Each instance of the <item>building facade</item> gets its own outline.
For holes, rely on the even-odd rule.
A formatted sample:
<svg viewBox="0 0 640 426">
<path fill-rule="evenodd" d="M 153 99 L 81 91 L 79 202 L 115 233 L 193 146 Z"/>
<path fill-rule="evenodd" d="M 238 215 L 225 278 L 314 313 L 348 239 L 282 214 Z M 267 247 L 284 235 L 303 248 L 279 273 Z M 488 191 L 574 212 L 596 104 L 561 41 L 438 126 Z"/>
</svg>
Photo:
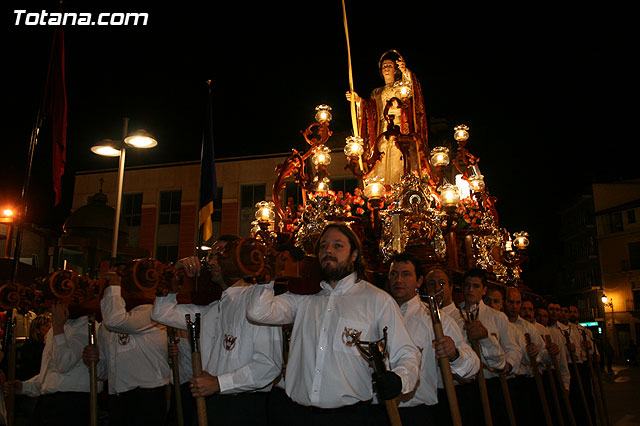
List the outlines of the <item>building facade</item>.
<svg viewBox="0 0 640 426">
<path fill-rule="evenodd" d="M 194 254 L 199 240 L 198 217 L 200 174 L 200 162 L 179 163 L 125 168 L 121 213 L 121 222 L 126 223 L 128 231 L 127 246 L 136 247 L 147 250 L 150 256 L 162 261 L 173 261 Z M 214 238 L 221 234 L 236 234 L 248 237 L 255 215 L 255 203 L 272 199 L 272 188 L 276 177 L 275 168 L 287 158 L 288 153 L 270 155 L 221 159 L 216 160 L 216 175 L 218 194 L 212 217 L 214 225 Z M 100 188 L 107 197 L 109 206 L 115 207 L 117 187 L 117 170 L 107 170 L 80 172 L 76 175 L 72 211 L 81 208 Z M 359 183 L 349 172 L 344 170 L 346 159 L 341 152 L 336 152 L 329 167 L 332 189 L 352 192 Z M 295 202 L 300 201 L 299 189 L 292 179 L 279 196 L 285 204 L 288 197 L 293 197 Z"/>
</svg>

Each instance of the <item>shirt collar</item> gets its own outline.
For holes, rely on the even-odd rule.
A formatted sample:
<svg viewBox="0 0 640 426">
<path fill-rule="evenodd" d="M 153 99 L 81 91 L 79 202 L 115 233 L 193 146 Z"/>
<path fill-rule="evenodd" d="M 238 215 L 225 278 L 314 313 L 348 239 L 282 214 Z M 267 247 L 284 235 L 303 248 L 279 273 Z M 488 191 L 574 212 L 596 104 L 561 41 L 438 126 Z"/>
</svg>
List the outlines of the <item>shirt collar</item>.
<svg viewBox="0 0 640 426">
<path fill-rule="evenodd" d="M 344 294 L 352 288 L 356 283 L 356 279 L 357 275 L 356 272 L 352 272 L 352 273 L 337 282 L 339 283 L 334 288 L 325 280 L 321 281 L 320 285 L 325 293 L 330 294 L 340 295 Z"/>
<path fill-rule="evenodd" d="M 403 316 L 406 316 L 407 311 L 413 311 L 417 307 L 419 307 L 419 304 L 422 303 L 419 296 L 416 295 L 406 302 L 400 306 L 400 309 Z"/>
</svg>

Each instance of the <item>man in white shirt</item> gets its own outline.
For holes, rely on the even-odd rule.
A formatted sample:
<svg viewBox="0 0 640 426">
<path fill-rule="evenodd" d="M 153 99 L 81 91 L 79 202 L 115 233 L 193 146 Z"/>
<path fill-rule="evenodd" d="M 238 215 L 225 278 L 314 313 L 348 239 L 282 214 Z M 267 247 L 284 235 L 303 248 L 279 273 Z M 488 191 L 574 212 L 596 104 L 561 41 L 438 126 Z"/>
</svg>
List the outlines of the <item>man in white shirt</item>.
<svg viewBox="0 0 640 426">
<path fill-rule="evenodd" d="M 247 320 L 246 309 L 253 285 L 241 280 L 227 287 L 221 275 L 214 274 L 214 279 L 219 278 L 218 284 L 223 288 L 221 299 L 204 306 L 189 304 L 178 304 L 175 292 L 155 299 L 151 315 L 152 319 L 160 323 L 180 329 L 186 329 L 185 315 L 189 314 L 193 321 L 196 314 L 201 314 L 200 339 L 200 349 L 204 375 L 189 380 L 193 397 L 207 397 L 207 410 L 209 423 L 213 425 L 267 425 L 267 398 L 273 382 L 280 374 L 282 367 L 282 337 L 280 327 L 255 324 Z M 197 258 L 188 258 L 180 261 L 189 277 L 197 275 L 201 265 Z M 213 267 L 217 266 L 215 251 L 221 250 L 226 241 L 217 241 L 213 248 L 214 256 L 208 259 Z"/>
<path fill-rule="evenodd" d="M 73 319 L 69 318 L 68 305 L 57 303 L 52 306 L 52 326 L 45 338 L 45 346 L 42 357 L 40 373 L 27 381 L 17 381 L 5 383 L 5 392 L 11 389 L 17 394 L 23 394 L 38 398 L 33 418 L 33 424 L 45 426 L 86 426 L 89 422 L 89 396 L 90 382 L 89 371 L 82 361 L 82 351 L 88 340 L 88 316 L 83 316 Z M 102 383 L 98 383 L 98 391 L 102 389 Z"/>
<path fill-rule="evenodd" d="M 442 307 L 441 311 L 456 321 L 466 339 L 478 339 L 482 365 L 494 369 L 503 369 L 506 364 L 505 353 L 500 345 L 496 334 L 485 334 L 486 328 L 476 319 L 466 319 L 453 301 L 453 287 L 451 278 L 446 270 L 436 267 L 428 272 L 426 278 L 426 284 L 440 294 Z M 464 401 L 459 404 L 463 425 L 484 425 L 479 389 L 479 384 L 478 380 L 463 383 L 455 382 L 458 401 Z M 439 398 L 439 403 L 436 411 L 438 424 L 451 424 L 448 402 L 444 389 L 440 388 L 438 392 Z"/>
<path fill-rule="evenodd" d="M 167 336 L 166 327 L 152 321 L 150 314 L 153 307 L 149 304 L 140 305 L 128 310 L 124 299 L 121 295 L 120 278 L 115 272 L 111 271 L 106 274 L 108 286 L 104 291 L 100 306 L 103 319 L 100 329 L 97 347 L 93 345 L 85 347 L 83 354 L 84 362 L 98 361 L 99 377 L 108 380 L 109 396 L 109 413 L 111 425 L 141 425 L 156 426 L 164 423 L 166 415 L 166 387 L 170 381 L 170 369 L 168 363 Z"/>
<path fill-rule="evenodd" d="M 386 349 L 391 369 L 379 376 L 374 374 L 379 399 L 388 400 L 414 389 L 418 378 L 420 353 L 408 333 L 397 304 L 389 294 L 362 279 L 364 271 L 360 241 L 353 231 L 344 223 L 329 223 L 324 229 L 318 240 L 315 251 L 321 266 L 323 277 L 320 292 L 312 295 L 282 294 L 275 297 L 272 285 L 254 286 L 247 311 L 248 318 L 253 321 L 274 324 L 293 324 L 285 381 L 286 393 L 294 403 L 291 409 L 293 424 L 323 425 L 330 424 L 334 426 L 364 424 L 368 421 L 370 402 L 373 398 L 372 369 L 358 349 L 357 342 L 374 342 L 383 338 L 383 329 L 387 331 Z"/>
<path fill-rule="evenodd" d="M 461 311 L 471 314 L 478 320 L 477 329 L 470 330 L 467 324 L 467 332 L 470 339 L 480 340 L 485 339 L 490 335 L 495 335 L 504 352 L 506 363 L 502 369 L 485 370 L 485 374 L 491 407 L 492 417 L 495 425 L 507 424 L 508 420 L 504 397 L 499 380 L 499 373 L 507 374 L 518 371 L 522 357 L 521 351 L 505 314 L 487 306 L 483 303 L 482 298 L 487 292 L 487 282 L 485 270 L 473 268 L 467 271 L 464 276 L 463 287 L 464 302 L 460 306 Z"/>
<path fill-rule="evenodd" d="M 523 303 L 520 291 L 514 287 L 508 287 L 505 292 L 505 311 L 521 349 L 523 355 L 519 370 L 514 377 L 510 379 L 511 394 L 518 425 L 533 425 L 537 414 L 542 413 L 542 405 L 535 382 L 532 362 L 535 358 L 536 363 L 549 362 L 548 354 L 545 348 L 545 344 L 538 329 L 529 322 L 520 316 Z M 530 342 L 526 343 L 528 334 Z"/>
<path fill-rule="evenodd" d="M 571 304 L 567 309 L 567 320 L 566 324 L 569 328 L 571 340 L 575 342 L 576 348 L 575 354 L 579 373 L 581 377 L 582 385 L 592 421 L 595 421 L 595 402 L 592 391 L 592 386 L 590 369 L 588 363 L 588 359 L 587 350 L 592 359 L 598 356 L 597 351 L 593 343 L 591 331 L 579 324 L 579 312 L 577 306 Z M 584 411 L 584 404 L 581 403 L 582 411 Z M 583 331 L 585 335 L 583 339 Z"/>
<path fill-rule="evenodd" d="M 437 359 L 448 357 L 453 374 L 464 379 L 472 379 L 480 368 L 480 362 L 474 351 L 468 344 L 457 324 L 446 313 L 441 313 L 440 318 L 444 336 L 439 339 L 435 338 L 430 311 L 423 303 L 418 295 L 418 290 L 423 284 L 424 279 L 422 266 L 418 260 L 409 254 L 404 253 L 395 255 L 392 259 L 388 275 L 390 292 L 400 307 L 409 333 L 421 352 L 421 365 L 418 385 L 413 391 L 398 398 L 400 414 L 403 426 L 435 424 L 435 407 L 438 403 L 438 383 L 442 388 L 442 379 Z"/>
</svg>

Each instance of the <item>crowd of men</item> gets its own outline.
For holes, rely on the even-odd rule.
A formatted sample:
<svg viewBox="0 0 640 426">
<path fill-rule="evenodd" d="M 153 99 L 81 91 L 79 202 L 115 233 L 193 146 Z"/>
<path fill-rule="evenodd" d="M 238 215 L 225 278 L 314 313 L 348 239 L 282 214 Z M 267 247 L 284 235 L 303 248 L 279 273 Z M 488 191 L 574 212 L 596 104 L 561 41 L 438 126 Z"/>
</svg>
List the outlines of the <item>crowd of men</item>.
<svg viewBox="0 0 640 426">
<path fill-rule="evenodd" d="M 473 268 L 463 276 L 461 303 L 454 303 L 454 281 L 446 267 L 433 266 L 426 270 L 420 260 L 408 254 L 397 254 L 390 262 L 386 290 L 365 281 L 361 242 L 346 224 L 332 223 L 325 227 L 314 250 L 322 271 L 321 291 L 314 294 L 275 293 L 273 284 L 253 284 L 241 279 L 228 286 L 217 264 L 216 254 L 236 236 L 222 236 L 209 255 L 213 281 L 224 288 L 221 298 L 205 306 L 179 303 L 176 294 L 156 298 L 154 303 L 129 308 L 122 295 L 119 277 L 111 271 L 100 305 L 102 317 L 95 345 L 87 345 L 87 316 L 72 318 L 64 305 L 54 305 L 51 328 L 47 334 L 39 373 L 29 380 L 6 382 L 3 391 L 38 397 L 32 425 L 87 425 L 89 416 L 89 378 L 87 366 L 96 362 L 98 378 L 106 384 L 108 425 L 178 425 L 175 415 L 171 368 L 179 370 L 183 425 L 198 425 L 197 400 L 204 401 L 209 425 L 393 425 L 394 411 L 405 425 L 452 425 L 451 407 L 438 360 L 447 358 L 455 383 L 455 394 L 463 425 L 484 425 L 490 416 L 493 425 L 544 425 L 547 406 L 555 424 L 569 424 L 570 412 L 581 426 L 589 414 L 580 395 L 575 374 L 580 374 L 589 409 L 595 407 L 590 388 L 588 358 L 597 357 L 590 332 L 578 325 L 578 309 L 553 303 L 537 307 L 516 288 L 489 288 L 484 271 Z M 194 378 L 185 314 L 200 319 L 200 349 L 202 374 Z M 419 295 L 431 293 L 439 304 L 443 337 L 436 337 L 432 314 Z M 190 276 L 200 275 L 201 262 L 193 256 L 176 262 Z M 382 347 L 383 361 L 374 370 L 367 347 Z M 178 329 L 179 341 L 168 345 L 167 330 Z M 169 365 L 170 354 L 179 359 L 178 365 Z M 536 385 L 536 375 L 541 376 L 543 393 Z M 561 405 L 566 398 L 571 407 Z"/>
</svg>

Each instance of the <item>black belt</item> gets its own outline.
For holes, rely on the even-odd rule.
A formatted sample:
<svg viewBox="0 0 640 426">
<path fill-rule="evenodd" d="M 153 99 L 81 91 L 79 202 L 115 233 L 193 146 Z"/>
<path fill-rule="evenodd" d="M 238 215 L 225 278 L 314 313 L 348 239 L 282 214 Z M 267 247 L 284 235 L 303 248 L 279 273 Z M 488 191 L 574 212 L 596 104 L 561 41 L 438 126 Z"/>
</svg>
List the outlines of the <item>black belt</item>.
<svg viewBox="0 0 640 426">
<path fill-rule="evenodd" d="M 298 404 L 294 402 L 299 408 L 306 410 L 310 412 L 318 413 L 335 412 L 339 413 L 340 412 L 349 412 L 355 409 L 363 408 L 371 404 L 372 400 L 366 401 L 361 401 L 354 404 L 333 408 L 324 408 L 313 406 L 306 406 Z"/>
</svg>

